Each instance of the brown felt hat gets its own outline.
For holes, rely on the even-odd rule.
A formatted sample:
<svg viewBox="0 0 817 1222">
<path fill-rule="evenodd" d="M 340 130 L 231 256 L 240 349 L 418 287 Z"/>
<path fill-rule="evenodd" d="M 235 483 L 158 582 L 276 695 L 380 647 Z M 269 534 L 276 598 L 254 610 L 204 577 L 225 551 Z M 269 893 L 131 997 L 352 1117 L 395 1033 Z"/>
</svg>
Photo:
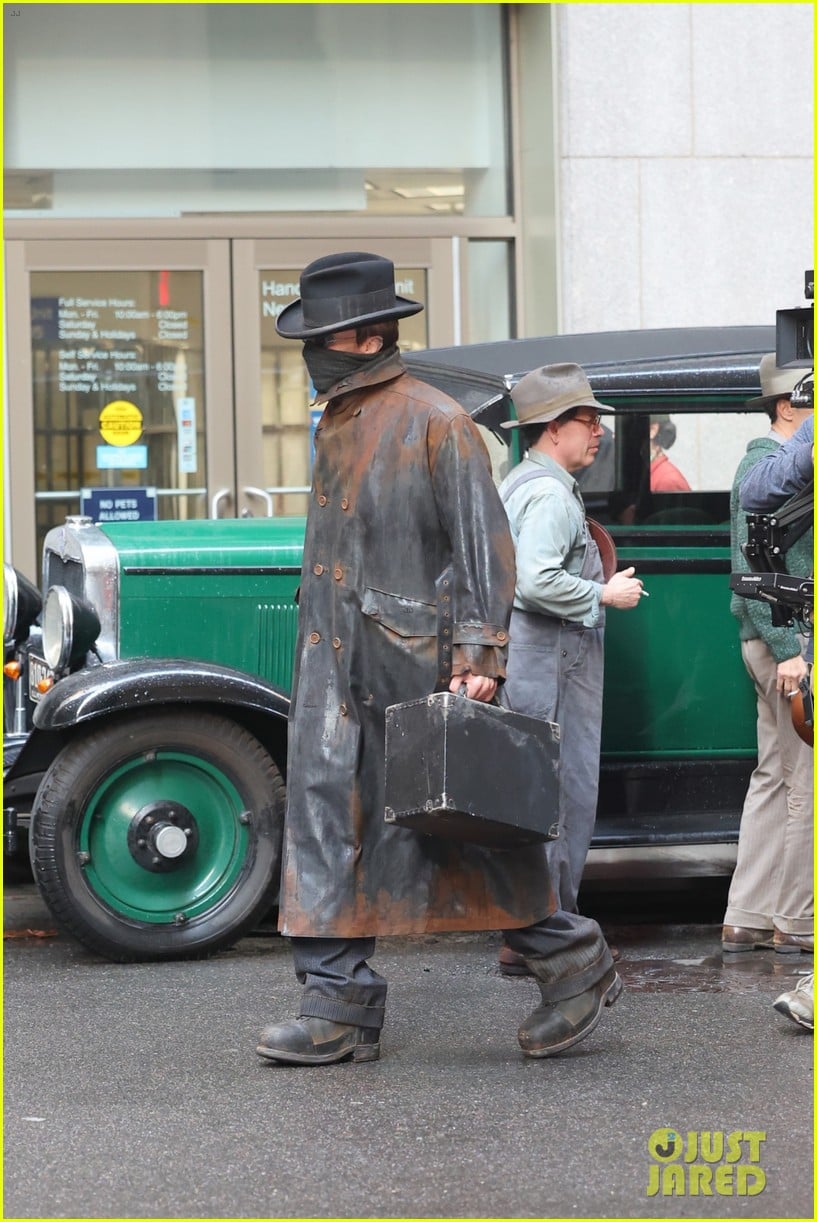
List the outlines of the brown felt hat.
<svg viewBox="0 0 817 1222">
<path fill-rule="evenodd" d="M 582 368 L 574 363 L 561 363 L 542 367 L 529 372 L 516 384 L 511 392 L 512 401 L 516 410 L 516 419 L 503 422 L 501 428 L 510 429 L 538 423 L 546 423 L 556 419 L 571 409 L 586 406 L 601 414 L 614 414 L 614 409 L 597 401 Z"/>
</svg>

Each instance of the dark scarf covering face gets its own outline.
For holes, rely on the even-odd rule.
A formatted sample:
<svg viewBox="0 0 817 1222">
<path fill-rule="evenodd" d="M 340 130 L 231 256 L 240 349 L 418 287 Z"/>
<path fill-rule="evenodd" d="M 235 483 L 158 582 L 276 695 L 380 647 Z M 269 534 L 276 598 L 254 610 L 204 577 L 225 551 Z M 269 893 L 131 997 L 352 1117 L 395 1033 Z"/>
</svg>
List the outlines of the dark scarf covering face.
<svg viewBox="0 0 817 1222">
<path fill-rule="evenodd" d="M 397 345 L 393 345 L 384 350 L 369 354 L 356 353 L 332 350 L 308 340 L 303 343 L 303 358 L 313 384 L 318 393 L 324 393 L 342 379 L 364 368 L 374 368 L 381 363 L 385 364 L 394 358 L 398 351 Z"/>
</svg>

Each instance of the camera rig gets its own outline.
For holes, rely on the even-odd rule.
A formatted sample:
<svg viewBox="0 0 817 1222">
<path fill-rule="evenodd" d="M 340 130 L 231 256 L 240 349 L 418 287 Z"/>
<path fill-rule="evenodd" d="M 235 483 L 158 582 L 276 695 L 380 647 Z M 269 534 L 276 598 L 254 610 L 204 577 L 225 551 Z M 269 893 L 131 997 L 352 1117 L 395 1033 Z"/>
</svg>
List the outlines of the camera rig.
<svg viewBox="0 0 817 1222">
<path fill-rule="evenodd" d="M 794 576 L 786 572 L 785 553 L 811 527 L 813 519 L 813 480 L 778 509 L 771 513 L 746 513 L 747 540 L 742 549 L 751 571 L 747 573 L 733 573 L 730 578 L 730 588 L 741 596 L 771 603 L 771 622 L 776 626 L 792 626 L 796 620 L 801 622 L 807 631 L 811 630 L 814 601 L 814 579 Z"/>
<path fill-rule="evenodd" d="M 813 481 L 771 514 L 746 513 L 748 539 L 741 549 L 752 571 L 731 574 L 730 588 L 741 596 L 770 603 L 772 625 L 792 626 L 797 622 L 806 634 L 813 635 L 814 584 L 813 577 L 805 578 L 789 574 L 785 568 L 785 552 L 810 527 L 813 517 Z M 800 738 L 809 745 L 813 745 L 814 705 L 813 692 L 807 677 L 799 684 L 799 699 L 792 702 L 792 718 L 795 729 Z"/>
<path fill-rule="evenodd" d="M 792 309 L 783 309 L 776 311 L 776 363 L 779 368 L 790 367 L 813 367 L 814 273 L 812 269 L 804 272 L 804 297 L 811 301 L 811 305 Z"/>
<path fill-rule="evenodd" d="M 786 570 L 785 553 L 811 527 L 813 520 L 813 480 L 772 513 L 746 513 L 747 541 L 741 548 L 751 571 L 731 574 L 730 587 L 737 595 L 771 603 L 771 619 L 774 626 L 792 626 L 796 619 L 809 633 L 812 628 L 814 597 L 814 579 L 791 576 Z M 776 311 L 776 364 L 778 368 L 805 367 L 806 371 L 796 384 L 790 395 L 792 406 L 813 411 L 814 403 L 813 347 L 814 269 L 804 272 L 804 295 L 812 304 L 802 308 Z"/>
<path fill-rule="evenodd" d="M 813 636 L 814 584 L 813 577 L 799 577 L 786 572 L 785 553 L 813 524 L 813 476 L 810 482 L 771 513 L 746 513 L 747 541 L 741 549 L 751 571 L 731 573 L 730 587 L 737 595 L 770 603 L 771 623 L 776 626 L 794 626 L 796 621 L 807 635 Z M 777 367 L 806 367 L 807 371 L 796 384 L 789 397 L 793 407 L 814 411 L 813 349 L 813 270 L 805 274 L 805 296 L 812 301 L 811 306 L 793 310 L 778 310 L 776 318 L 776 363 Z M 814 704 L 812 688 L 808 678 L 803 678 L 792 704 L 792 717 L 797 735 L 809 745 L 813 746 Z"/>
</svg>

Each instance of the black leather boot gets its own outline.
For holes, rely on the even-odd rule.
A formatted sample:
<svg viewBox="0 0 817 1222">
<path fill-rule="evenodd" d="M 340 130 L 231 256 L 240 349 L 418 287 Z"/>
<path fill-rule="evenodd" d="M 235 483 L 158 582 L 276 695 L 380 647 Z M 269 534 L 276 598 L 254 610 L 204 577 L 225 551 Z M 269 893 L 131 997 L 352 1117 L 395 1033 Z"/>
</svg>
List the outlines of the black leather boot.
<svg viewBox="0 0 817 1222">
<path fill-rule="evenodd" d="M 374 1061 L 380 1057 L 379 1029 L 361 1027 L 308 1016 L 302 1016 L 296 1019 L 266 1027 L 261 1032 L 256 1051 L 264 1058 L 288 1064 L 315 1065 L 339 1062 L 350 1059 L 355 1062 Z"/>
<path fill-rule="evenodd" d="M 555 1055 L 578 1043 L 593 1031 L 599 1023 L 604 1007 L 613 1005 L 624 987 L 615 969 L 611 965 L 598 982 L 574 996 L 555 1001 L 544 1000 L 520 1027 L 518 1033 L 519 1044 L 526 1056 L 540 1058 Z"/>
</svg>

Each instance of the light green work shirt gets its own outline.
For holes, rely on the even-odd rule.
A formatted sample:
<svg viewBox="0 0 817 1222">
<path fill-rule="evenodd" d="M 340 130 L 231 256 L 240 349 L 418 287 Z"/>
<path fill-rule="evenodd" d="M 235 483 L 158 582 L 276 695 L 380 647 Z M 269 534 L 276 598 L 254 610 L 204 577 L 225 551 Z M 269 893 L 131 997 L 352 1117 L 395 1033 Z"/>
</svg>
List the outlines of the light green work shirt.
<svg viewBox="0 0 817 1222">
<path fill-rule="evenodd" d="M 572 475 L 547 455 L 532 449 L 525 459 L 506 476 L 499 489 L 508 518 L 516 552 L 517 578 L 513 606 L 520 610 L 544 614 L 594 627 L 600 619 L 601 583 L 584 579 L 580 575 L 586 556 L 586 514 L 579 487 Z M 507 490 L 523 476 L 541 467 L 551 478 L 530 479 L 514 490 L 506 500 Z"/>
</svg>

